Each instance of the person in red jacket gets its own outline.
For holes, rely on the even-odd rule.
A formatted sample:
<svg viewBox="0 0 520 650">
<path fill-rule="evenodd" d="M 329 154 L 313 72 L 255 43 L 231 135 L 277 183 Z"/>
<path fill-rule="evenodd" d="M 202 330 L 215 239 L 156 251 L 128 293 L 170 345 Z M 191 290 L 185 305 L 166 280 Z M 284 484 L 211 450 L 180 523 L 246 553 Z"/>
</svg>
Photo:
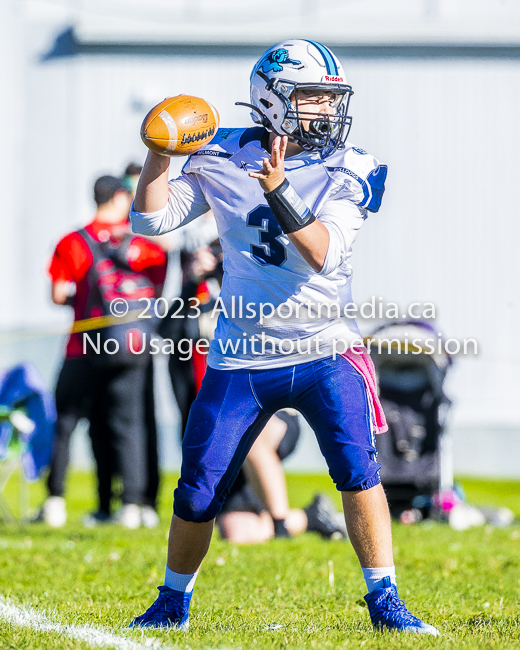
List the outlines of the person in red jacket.
<svg viewBox="0 0 520 650">
<path fill-rule="evenodd" d="M 146 482 L 144 412 L 144 389 L 146 366 L 142 363 L 119 363 L 113 358 L 110 364 L 102 364 L 90 346 L 85 346 L 82 331 L 73 331 L 68 340 L 65 359 L 56 385 L 57 430 L 51 466 L 47 481 L 49 496 L 42 509 L 41 518 L 52 526 L 59 527 L 66 523 L 66 509 L 63 497 L 65 476 L 69 460 L 69 440 L 80 418 L 87 417 L 90 423 L 90 435 L 97 467 L 99 504 L 97 512 L 90 516 L 89 524 L 110 520 L 111 481 L 115 470 L 121 475 L 123 485 L 122 498 L 123 506 L 117 519 L 128 528 L 137 528 L 141 521 L 140 507 Z M 111 264 L 103 257 L 108 249 L 123 259 L 124 277 L 142 287 L 141 294 L 152 298 L 160 295 L 166 272 L 166 256 L 162 248 L 144 237 L 130 235 L 128 223 L 130 195 L 118 178 L 103 175 L 94 185 L 94 194 L 97 210 L 93 220 L 84 229 L 67 234 L 57 245 L 49 269 L 52 285 L 52 299 L 55 304 L 73 306 L 76 330 L 103 313 L 99 288 L 98 266 Z"/>
</svg>

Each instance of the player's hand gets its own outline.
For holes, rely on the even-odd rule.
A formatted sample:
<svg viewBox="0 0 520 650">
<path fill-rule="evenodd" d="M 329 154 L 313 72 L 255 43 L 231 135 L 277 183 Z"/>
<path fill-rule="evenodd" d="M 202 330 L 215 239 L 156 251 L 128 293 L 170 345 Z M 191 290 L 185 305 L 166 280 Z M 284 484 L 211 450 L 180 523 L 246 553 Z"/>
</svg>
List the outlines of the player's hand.
<svg viewBox="0 0 520 650">
<path fill-rule="evenodd" d="M 284 161 L 288 140 L 287 136 L 282 137 L 276 136 L 272 145 L 271 159 L 263 159 L 263 166 L 261 172 L 249 172 L 249 176 L 258 179 L 263 190 L 266 193 L 270 192 L 282 184 L 285 179 Z"/>
</svg>

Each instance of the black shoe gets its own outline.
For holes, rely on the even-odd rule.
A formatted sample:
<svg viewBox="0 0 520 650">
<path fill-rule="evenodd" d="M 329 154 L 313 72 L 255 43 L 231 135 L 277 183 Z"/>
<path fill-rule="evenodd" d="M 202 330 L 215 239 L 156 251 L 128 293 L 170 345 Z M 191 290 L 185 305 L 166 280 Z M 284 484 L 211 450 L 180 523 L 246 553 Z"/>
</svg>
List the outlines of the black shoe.
<svg viewBox="0 0 520 650">
<path fill-rule="evenodd" d="M 304 509 L 308 520 L 307 531 L 320 533 L 324 537 L 330 539 L 348 539 L 348 535 L 344 519 L 343 514 L 336 511 L 332 503 L 329 498 L 322 494 L 317 494 L 312 502 L 308 507 Z"/>
<path fill-rule="evenodd" d="M 93 528 L 99 525 L 108 524 L 115 522 L 114 521 L 111 515 L 103 511 L 98 510 L 96 512 L 86 515 L 83 520 L 83 525 L 88 528 Z"/>
</svg>

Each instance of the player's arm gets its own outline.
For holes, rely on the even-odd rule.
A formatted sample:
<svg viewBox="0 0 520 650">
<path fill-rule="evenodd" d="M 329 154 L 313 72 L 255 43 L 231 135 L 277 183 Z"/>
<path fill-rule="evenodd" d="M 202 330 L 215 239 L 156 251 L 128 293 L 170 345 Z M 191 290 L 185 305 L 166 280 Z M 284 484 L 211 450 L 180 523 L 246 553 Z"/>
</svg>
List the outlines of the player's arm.
<svg viewBox="0 0 520 650">
<path fill-rule="evenodd" d="M 145 165 L 141 174 L 136 192 L 136 196 L 130 212 L 130 217 L 133 232 L 144 235 L 153 236 L 165 234 L 179 227 L 208 212 L 210 209 L 195 173 L 183 173 L 178 179 L 168 181 L 169 157 L 163 156 L 149 152 Z"/>
<path fill-rule="evenodd" d="M 168 183 L 169 157 L 157 154 L 151 151 L 149 151 L 141 173 L 136 191 L 133 208 L 136 212 L 147 213 L 155 212 L 163 209 L 168 204 Z"/>
<path fill-rule="evenodd" d="M 51 298 L 54 303 L 58 305 L 70 306 L 74 306 L 74 296 L 70 295 L 70 290 L 73 283 L 63 280 L 58 280 L 51 283 Z"/>
<path fill-rule="evenodd" d="M 51 281 L 51 298 L 54 304 L 62 306 L 74 306 L 75 296 L 75 289 L 79 281 L 83 278 L 91 263 L 90 253 L 87 247 L 87 254 L 83 246 L 84 240 L 76 233 L 70 233 L 60 240 L 53 254 L 48 270 Z"/>
<path fill-rule="evenodd" d="M 308 226 L 294 233 L 289 233 L 288 237 L 293 244 L 308 264 L 318 273 L 323 269 L 329 246 L 330 239 L 329 230 L 319 221 L 317 220 Z"/>
<path fill-rule="evenodd" d="M 309 211 L 285 179 L 284 161 L 288 138 L 276 137 L 273 142 L 270 160 L 265 159 L 261 173 L 250 172 L 249 175 L 258 179 L 270 206 L 282 229 L 305 260 L 316 272 L 320 272 L 324 266 L 329 246 L 330 237 L 328 229 Z"/>
</svg>

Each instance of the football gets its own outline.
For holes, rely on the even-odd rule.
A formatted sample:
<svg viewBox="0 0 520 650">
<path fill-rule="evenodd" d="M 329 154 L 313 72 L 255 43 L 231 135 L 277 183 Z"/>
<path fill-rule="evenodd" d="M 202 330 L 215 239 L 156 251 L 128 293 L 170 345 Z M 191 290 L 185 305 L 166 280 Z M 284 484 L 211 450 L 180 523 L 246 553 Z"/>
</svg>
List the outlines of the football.
<svg viewBox="0 0 520 650">
<path fill-rule="evenodd" d="M 165 99 L 151 110 L 144 119 L 141 129 L 141 137 L 145 145 L 152 151 L 158 154 L 170 156 L 183 156 L 192 154 L 208 143 L 214 136 L 219 126 L 219 116 L 217 111 L 211 104 L 200 98 L 186 95 L 180 95 Z"/>
</svg>

